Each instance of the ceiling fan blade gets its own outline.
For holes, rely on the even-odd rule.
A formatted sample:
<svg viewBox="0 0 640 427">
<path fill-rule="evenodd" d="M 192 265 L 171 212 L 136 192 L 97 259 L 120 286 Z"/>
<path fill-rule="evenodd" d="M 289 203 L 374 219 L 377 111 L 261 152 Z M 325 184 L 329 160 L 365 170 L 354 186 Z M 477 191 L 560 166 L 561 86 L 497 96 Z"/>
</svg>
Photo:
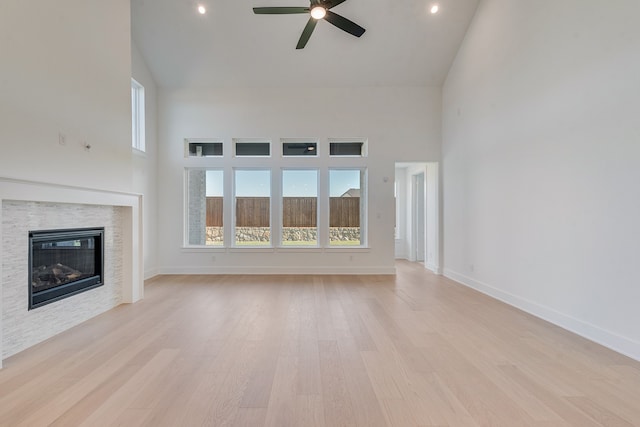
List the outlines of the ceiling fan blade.
<svg viewBox="0 0 640 427">
<path fill-rule="evenodd" d="M 317 23 L 317 20 L 313 18 L 310 18 L 303 31 L 296 47 L 296 49 L 303 49 L 306 45 Z"/>
<path fill-rule="evenodd" d="M 347 0 L 330 0 L 327 5 L 327 9 L 330 9 L 342 3 Z"/>
<path fill-rule="evenodd" d="M 348 19 L 341 16 L 327 9 L 324 19 L 335 26 L 359 38 L 366 30 Z"/>
<path fill-rule="evenodd" d="M 255 14 L 296 14 L 309 13 L 310 9 L 307 7 L 254 7 L 253 10 Z"/>
</svg>

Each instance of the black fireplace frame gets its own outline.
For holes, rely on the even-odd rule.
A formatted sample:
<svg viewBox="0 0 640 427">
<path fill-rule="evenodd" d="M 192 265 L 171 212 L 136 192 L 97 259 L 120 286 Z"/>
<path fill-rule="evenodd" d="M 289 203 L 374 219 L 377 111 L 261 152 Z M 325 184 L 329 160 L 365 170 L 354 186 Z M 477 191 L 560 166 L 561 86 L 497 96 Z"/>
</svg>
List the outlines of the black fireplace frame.
<svg viewBox="0 0 640 427">
<path fill-rule="evenodd" d="M 104 265 L 104 227 L 88 228 L 48 230 L 29 231 L 29 265 L 28 284 L 29 294 L 28 309 L 31 310 L 35 308 L 43 306 L 104 285 L 103 273 Z M 33 269 L 34 248 L 33 244 L 40 242 L 60 242 L 74 239 L 89 238 L 93 238 L 95 242 L 94 260 L 95 270 L 92 276 L 84 278 L 67 283 L 37 292 L 34 291 L 32 279 Z"/>
</svg>

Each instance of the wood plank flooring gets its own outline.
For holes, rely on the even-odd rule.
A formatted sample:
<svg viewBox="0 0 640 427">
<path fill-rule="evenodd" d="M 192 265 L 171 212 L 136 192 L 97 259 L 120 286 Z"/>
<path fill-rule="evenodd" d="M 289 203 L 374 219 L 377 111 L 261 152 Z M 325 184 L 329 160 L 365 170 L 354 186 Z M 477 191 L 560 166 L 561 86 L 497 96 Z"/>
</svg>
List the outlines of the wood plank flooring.
<svg viewBox="0 0 640 427">
<path fill-rule="evenodd" d="M 119 307 L 6 360 L 0 374 L 0 426 L 363 426 L 454 426 L 558 426 L 640 426 L 640 364 L 554 326 L 424 270 L 420 265 L 399 261 L 397 276 L 162 276 L 147 284 L 145 301 Z"/>
</svg>

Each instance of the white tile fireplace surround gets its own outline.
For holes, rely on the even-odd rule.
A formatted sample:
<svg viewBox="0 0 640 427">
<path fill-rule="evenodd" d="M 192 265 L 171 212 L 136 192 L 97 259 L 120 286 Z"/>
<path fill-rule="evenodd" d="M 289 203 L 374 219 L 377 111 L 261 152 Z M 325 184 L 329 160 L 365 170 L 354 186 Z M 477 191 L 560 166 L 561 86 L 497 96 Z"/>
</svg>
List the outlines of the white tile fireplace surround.
<svg viewBox="0 0 640 427">
<path fill-rule="evenodd" d="M 142 201 L 140 195 L 7 179 L 0 177 L 0 288 L 0 361 L 6 358 L 110 309 L 122 303 L 131 303 L 143 298 L 142 236 L 141 211 Z M 104 286 L 99 287 L 32 310 L 28 310 L 28 231 L 86 227 L 105 227 L 104 264 Z"/>
</svg>

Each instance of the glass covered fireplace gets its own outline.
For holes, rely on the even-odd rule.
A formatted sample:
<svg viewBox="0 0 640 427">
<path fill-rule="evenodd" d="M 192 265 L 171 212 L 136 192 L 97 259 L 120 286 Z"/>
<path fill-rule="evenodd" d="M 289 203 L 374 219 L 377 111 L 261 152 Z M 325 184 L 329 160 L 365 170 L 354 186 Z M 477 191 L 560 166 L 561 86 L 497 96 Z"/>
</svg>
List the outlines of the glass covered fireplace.
<svg viewBox="0 0 640 427">
<path fill-rule="evenodd" d="M 90 229 L 76 229 L 33 231 L 29 232 L 29 253 L 30 257 L 29 282 L 29 310 L 103 285 L 103 246 L 104 228 L 92 228 Z"/>
</svg>

